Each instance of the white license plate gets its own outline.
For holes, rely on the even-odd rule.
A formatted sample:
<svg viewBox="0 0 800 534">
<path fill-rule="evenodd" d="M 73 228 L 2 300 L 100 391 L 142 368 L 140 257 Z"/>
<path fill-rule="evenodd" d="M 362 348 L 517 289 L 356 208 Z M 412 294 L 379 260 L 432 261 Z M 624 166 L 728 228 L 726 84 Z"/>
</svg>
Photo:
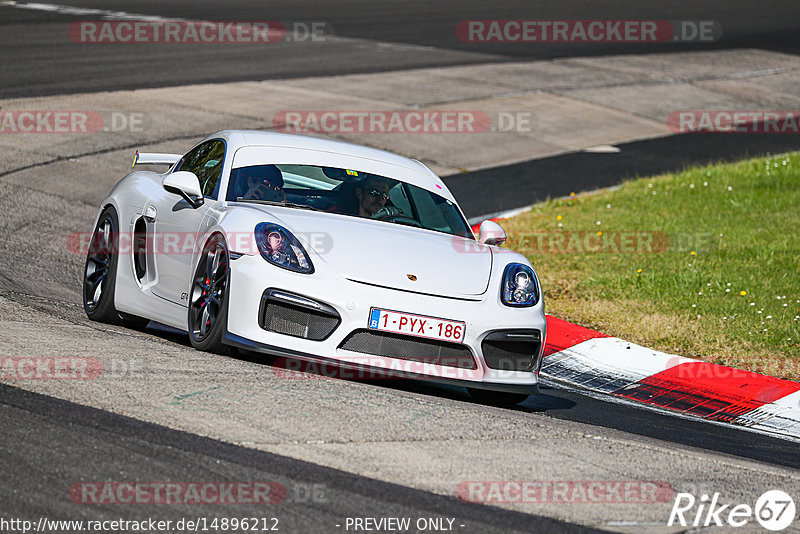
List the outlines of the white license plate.
<svg viewBox="0 0 800 534">
<path fill-rule="evenodd" d="M 463 322 L 376 308 L 371 308 L 368 328 L 372 329 L 452 342 L 462 343 L 465 335 L 465 323 Z"/>
</svg>

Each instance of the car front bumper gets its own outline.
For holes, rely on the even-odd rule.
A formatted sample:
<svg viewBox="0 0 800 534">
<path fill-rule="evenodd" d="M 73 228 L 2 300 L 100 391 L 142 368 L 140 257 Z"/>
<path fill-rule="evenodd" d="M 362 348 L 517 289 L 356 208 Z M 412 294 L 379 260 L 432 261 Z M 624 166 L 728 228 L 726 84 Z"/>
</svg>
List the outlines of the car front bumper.
<svg viewBox="0 0 800 534">
<path fill-rule="evenodd" d="M 546 326 L 542 301 L 530 308 L 509 308 L 500 302 L 497 280 L 490 280 L 488 292 L 472 300 L 459 299 L 415 293 L 360 283 L 323 268 L 312 275 L 299 274 L 275 267 L 256 255 L 244 255 L 231 262 L 228 320 L 226 340 L 229 344 L 277 356 L 330 363 L 352 369 L 380 369 L 391 375 L 456 384 L 483 389 L 530 394 L 538 393 L 538 372 L 545 340 Z M 393 357 L 390 343 L 378 343 L 384 350 L 348 350 L 348 339 L 365 332 L 373 337 L 375 332 L 367 329 L 372 307 L 464 322 L 466 326 L 463 344 L 441 342 L 444 350 L 438 350 L 435 343 L 406 335 L 391 335 L 403 345 L 425 342 L 423 349 L 469 355 L 469 362 L 444 359 L 439 360 L 415 361 L 407 356 Z M 328 336 L 316 340 L 265 329 L 263 319 L 265 292 L 270 289 L 278 290 L 282 295 L 297 296 L 300 303 L 305 299 L 317 303 L 328 313 L 335 313 L 338 317 L 337 325 Z M 497 358 L 486 358 L 484 347 L 507 334 L 540 337 L 530 358 L 530 370 L 510 370 L 518 367 L 498 362 Z"/>
</svg>

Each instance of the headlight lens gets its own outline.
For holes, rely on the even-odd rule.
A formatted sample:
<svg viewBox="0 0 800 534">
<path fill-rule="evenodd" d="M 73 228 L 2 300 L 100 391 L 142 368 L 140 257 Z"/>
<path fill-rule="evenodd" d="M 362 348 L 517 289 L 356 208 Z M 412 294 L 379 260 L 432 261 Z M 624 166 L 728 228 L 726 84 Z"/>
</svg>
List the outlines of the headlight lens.
<svg viewBox="0 0 800 534">
<path fill-rule="evenodd" d="M 314 272 L 314 267 L 307 253 L 294 235 L 288 230 L 279 225 L 271 223 L 259 223 L 255 229 L 255 236 L 257 245 L 262 257 L 272 264 L 285 269 L 304 274 L 310 274 Z"/>
<path fill-rule="evenodd" d="M 515 307 L 529 307 L 535 305 L 539 300 L 538 286 L 535 275 L 532 269 L 526 265 L 517 263 L 513 263 L 506 266 L 503 276 L 503 281 L 501 289 L 501 299 L 504 305 Z"/>
</svg>

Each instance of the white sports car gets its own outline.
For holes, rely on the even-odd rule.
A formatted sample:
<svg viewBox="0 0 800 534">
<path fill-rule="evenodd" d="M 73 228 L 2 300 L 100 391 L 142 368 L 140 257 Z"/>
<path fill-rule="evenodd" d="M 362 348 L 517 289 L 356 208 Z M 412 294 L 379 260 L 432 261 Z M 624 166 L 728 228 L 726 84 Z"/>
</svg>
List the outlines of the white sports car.
<svg viewBox="0 0 800 534">
<path fill-rule="evenodd" d="M 206 138 L 184 155 L 137 153 L 134 163 L 169 165 L 164 174 L 138 170 L 121 179 L 101 205 L 88 248 L 83 295 L 85 311 L 92 320 L 117 323 L 151 320 L 187 331 L 195 349 L 223 353 L 232 346 L 298 360 L 464 385 L 482 403 L 513 404 L 538 391 L 538 373 L 547 329 L 538 275 L 524 256 L 499 247 L 507 238 L 500 225 L 484 220 L 477 240 L 452 194 L 438 176 L 420 162 L 375 149 L 311 137 L 255 131 L 221 131 Z"/>
</svg>

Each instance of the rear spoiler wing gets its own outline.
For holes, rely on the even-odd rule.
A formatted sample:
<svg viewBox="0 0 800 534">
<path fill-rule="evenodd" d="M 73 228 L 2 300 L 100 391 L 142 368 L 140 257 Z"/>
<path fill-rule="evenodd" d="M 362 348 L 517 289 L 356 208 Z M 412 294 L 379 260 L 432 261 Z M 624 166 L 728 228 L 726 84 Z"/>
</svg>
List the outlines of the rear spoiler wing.
<svg viewBox="0 0 800 534">
<path fill-rule="evenodd" d="M 165 165 L 172 165 L 181 159 L 183 155 L 159 153 L 141 153 L 137 151 L 131 166 L 132 167 L 138 164 Z"/>
</svg>

